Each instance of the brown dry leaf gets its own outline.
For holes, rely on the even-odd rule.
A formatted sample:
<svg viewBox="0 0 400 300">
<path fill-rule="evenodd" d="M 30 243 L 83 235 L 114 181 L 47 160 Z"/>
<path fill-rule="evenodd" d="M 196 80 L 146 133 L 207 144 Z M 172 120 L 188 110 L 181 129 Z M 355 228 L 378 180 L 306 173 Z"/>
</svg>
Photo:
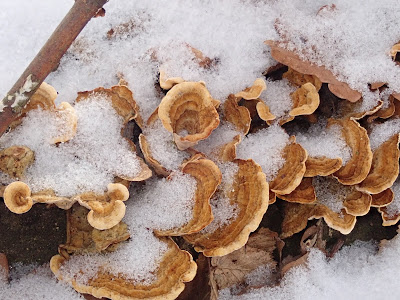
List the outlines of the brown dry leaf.
<svg viewBox="0 0 400 300">
<path fill-rule="evenodd" d="M 270 40 L 264 42 L 269 45 L 271 49 L 271 54 L 274 59 L 283 64 L 288 66 L 297 71 L 303 74 L 313 75 L 318 77 L 320 81 L 328 84 L 330 91 L 340 98 L 349 100 L 350 102 L 354 102 L 358 101 L 361 97 L 361 93 L 357 91 L 351 89 L 346 83 L 338 81 L 331 71 L 322 66 L 318 66 L 308 61 L 302 60 L 298 55 L 293 52 L 283 48 L 278 45 L 278 43 Z"/>
<path fill-rule="evenodd" d="M 301 204 L 286 202 L 284 208 L 284 218 L 282 223 L 282 227 L 281 238 L 287 238 L 305 229 L 307 225 L 308 219 L 312 214 L 313 208 L 314 210 L 314 205 Z"/>
<path fill-rule="evenodd" d="M 267 264 L 274 268 L 276 267 L 276 263 L 273 259 L 271 254 L 276 249 L 276 243 L 277 233 L 273 232 L 266 228 L 261 228 L 258 232 L 251 235 L 246 245 L 240 249 L 222 257 L 214 257 L 211 259 L 212 271 L 212 279 L 218 290 L 224 289 L 240 283 L 244 282 L 245 276 L 258 267 Z"/>
<path fill-rule="evenodd" d="M 282 267 L 281 271 L 281 275 L 282 277 L 291 269 L 298 266 L 303 265 L 307 263 L 308 255 L 308 253 L 306 253 L 300 256 L 301 257 L 292 258 L 288 261 L 284 263 L 286 264 Z"/>
<path fill-rule="evenodd" d="M 312 83 L 315 87 L 318 92 L 322 86 L 322 82 L 318 79 L 318 77 L 314 75 L 311 75 L 303 74 L 291 68 L 289 68 L 287 72 L 284 73 L 282 77 L 286 79 L 291 83 L 297 86 L 301 86 L 306 83 Z"/>
</svg>

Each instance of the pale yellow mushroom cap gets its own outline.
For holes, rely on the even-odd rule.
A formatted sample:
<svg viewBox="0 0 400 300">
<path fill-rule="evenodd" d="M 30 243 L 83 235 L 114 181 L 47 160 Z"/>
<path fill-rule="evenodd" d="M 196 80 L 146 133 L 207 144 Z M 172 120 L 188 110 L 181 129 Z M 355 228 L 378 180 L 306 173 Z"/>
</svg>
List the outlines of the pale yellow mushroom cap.
<svg viewBox="0 0 400 300">
<path fill-rule="evenodd" d="M 17 181 L 8 185 L 5 190 L 3 195 L 5 204 L 8 209 L 14 213 L 19 214 L 25 213 L 25 212 L 29 211 L 33 204 L 33 201 L 31 197 L 31 191 L 28 185 L 23 182 Z"/>
</svg>

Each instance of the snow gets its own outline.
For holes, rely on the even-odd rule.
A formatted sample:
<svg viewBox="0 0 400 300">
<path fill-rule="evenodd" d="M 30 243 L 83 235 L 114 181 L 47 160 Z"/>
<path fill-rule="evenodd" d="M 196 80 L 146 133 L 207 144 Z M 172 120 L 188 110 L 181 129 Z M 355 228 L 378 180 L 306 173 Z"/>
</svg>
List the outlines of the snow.
<svg viewBox="0 0 400 300">
<path fill-rule="evenodd" d="M 400 40 L 400 28 L 398 22 L 400 8 L 396 0 L 375 1 L 371 0 L 360 1 L 335 0 L 329 3 L 321 0 L 248 0 L 194 1 L 172 0 L 146 1 L 119 0 L 106 3 L 106 17 L 92 19 L 62 60 L 58 69 L 46 79 L 60 93 L 56 103 L 64 101 L 72 103 L 78 91 L 90 90 L 100 86 L 109 87 L 117 83 L 119 73 L 130 84 L 144 120 L 150 115 L 161 101 L 162 96 L 155 87 L 160 66 L 171 77 L 180 77 L 192 81 L 204 80 L 214 98 L 224 101 L 230 93 L 243 89 L 257 78 L 269 67 L 275 64 L 264 41 L 269 39 L 278 41 L 301 56 L 332 71 L 338 78 L 363 93 L 362 111 L 375 106 L 380 95 L 368 90 L 368 83 L 383 81 L 390 87 L 385 93 L 400 92 L 400 68 L 392 60 L 389 54 L 391 47 Z M 308 266 L 292 270 L 285 278 L 280 287 L 255 291 L 253 295 L 244 295 L 242 299 L 276 298 L 281 299 L 391 298 L 399 291 L 398 282 L 400 242 L 398 236 L 385 250 L 375 255 L 374 245 L 359 243 L 343 250 L 329 262 L 316 249 L 311 252 Z M 129 160 L 115 145 L 125 144 L 123 140 L 110 140 L 111 136 L 120 138 L 119 134 L 112 133 L 118 126 L 105 127 L 100 123 L 83 131 L 79 131 L 73 141 L 54 147 L 43 142 L 50 140 L 58 125 L 51 122 L 45 112 L 37 111 L 30 114 L 32 129 L 22 140 L 34 147 L 42 147 L 45 154 L 37 154 L 37 163 L 43 163 L 42 168 L 32 166 L 27 175 L 34 174 L 36 179 L 27 179 L 33 190 L 51 187 L 64 197 L 86 190 L 103 191 L 114 175 L 126 172 L 133 161 L 114 162 L 122 158 Z M 3 30 L 0 39 L 0 95 L 5 95 L 72 5 L 74 0 L 55 1 L 47 0 L 0 1 L 0 25 Z M 136 208 L 135 196 L 141 196 L 144 207 L 156 199 L 149 196 L 148 188 L 153 188 L 162 199 L 166 199 L 160 191 L 164 181 L 153 180 L 129 201 L 126 220 L 130 225 L 132 237 L 116 254 L 93 256 L 93 262 L 108 262 L 112 270 L 124 271 L 132 264 L 137 280 L 151 281 L 151 272 L 157 268 L 157 260 L 166 250 L 166 245 L 155 238 L 151 230 L 144 228 L 145 220 L 129 221 L 130 207 Z M 272 127 L 248 135 L 238 147 L 238 157 L 252 158 L 260 164 L 271 181 L 283 163 L 281 151 L 289 139 L 281 128 Z M 340 156 L 346 161 L 347 149 L 337 140 L 333 141 L 327 137 L 336 133 L 321 131 L 318 139 L 324 146 L 315 147 L 315 142 L 305 134 L 302 141 L 309 153 Z M 231 140 L 236 132 L 222 125 L 196 147 L 211 156 L 217 146 Z M 396 118 L 373 128 L 370 137 L 373 150 L 399 130 Z M 180 156 L 162 148 L 167 142 L 166 134 L 157 132 L 160 153 L 158 157 L 172 163 L 170 167 L 175 169 Z M 147 220 L 152 227 L 167 228 L 184 223 L 188 215 L 174 220 L 174 211 L 168 218 L 159 220 L 162 213 L 155 219 Z M 214 62 L 209 68 L 201 67 L 188 45 L 200 50 Z M 32 291 L 52 281 L 44 280 L 39 274 L 26 276 Z M 273 99 L 284 89 L 283 97 L 287 100 L 288 91 L 283 86 L 274 93 L 276 82 L 267 84 L 266 99 Z M 270 102 L 271 111 L 279 115 L 286 112 L 289 106 Z M 157 204 L 152 209 L 170 213 L 175 206 L 167 207 Z M 101 130 L 101 136 L 94 141 L 85 137 L 94 135 L 92 129 Z M 114 124 L 113 118 L 103 111 L 98 117 Z M 95 158 L 87 152 L 97 146 L 106 147 L 97 150 Z M 81 144 L 80 154 L 66 148 Z M 89 111 L 95 112 L 92 107 L 85 112 L 77 110 L 78 115 L 87 114 L 96 119 Z M 9 134 L 0 141 L 3 148 L 13 134 Z M 47 128 L 49 134 L 42 136 L 37 128 Z M 20 290 L 26 280 L 16 281 L 10 286 L 21 284 Z M 53 287 L 47 287 L 37 292 L 49 291 L 57 290 Z M 322 191 L 331 205 L 329 191 Z M 66 299 L 71 299 L 69 290 L 65 290 Z M 190 206 L 182 205 L 182 210 L 188 212 Z M 101 162 L 96 159 L 106 156 L 107 160 Z M 8 299 L 23 294 L 13 293 Z M 114 27 L 114 35 L 106 35 Z M 5 104 L 0 101 L 0 112 Z M 59 295 L 55 292 L 45 296 Z M 332 208 L 338 209 L 334 201 Z"/>
<path fill-rule="evenodd" d="M 217 191 L 213 196 L 210 201 L 214 218 L 212 222 L 201 231 L 201 233 L 211 233 L 224 226 L 228 225 L 234 221 L 237 217 L 240 211 L 239 206 L 229 198 L 229 194 L 233 187 L 235 176 L 239 170 L 239 166 L 232 162 L 227 162 L 223 163 L 219 163 L 218 166 L 222 174 L 222 179 Z"/>
<path fill-rule="evenodd" d="M 204 153 L 208 157 L 214 160 L 219 160 L 218 151 L 220 147 L 232 141 L 235 136 L 239 135 L 243 136 L 242 132 L 237 131 L 231 123 L 222 121 L 219 126 L 215 129 L 207 139 L 201 141 L 196 145 L 193 148 L 198 151 Z"/>
<path fill-rule="evenodd" d="M 170 179 L 160 179 L 154 178 L 147 181 L 145 186 L 137 192 L 131 191 L 131 198 L 126 202 L 127 208 L 123 221 L 128 225 L 131 238 L 115 251 L 107 254 L 76 255 L 71 257 L 61 269 L 62 276 L 69 280 L 80 274 L 76 280 L 83 284 L 96 275 L 100 267 L 114 274 L 122 274 L 125 278 L 146 284 L 150 284 L 157 278 L 155 274 L 163 255 L 168 249 L 167 244 L 154 236 L 153 229 L 166 230 L 180 227 L 191 221 L 194 204 L 194 196 L 196 188 L 196 180 L 191 176 L 178 172 L 171 175 Z"/>
<path fill-rule="evenodd" d="M 351 149 L 347 144 L 342 134 L 342 128 L 338 125 L 333 125 L 326 128 L 326 124 L 323 122 L 319 122 L 319 123 L 311 125 L 309 129 L 305 132 L 294 133 L 296 137 L 296 142 L 300 144 L 307 152 L 310 157 L 325 157 L 334 159 L 335 158 L 342 158 L 342 163 L 344 166 L 351 157 Z"/>
<path fill-rule="evenodd" d="M 190 155 L 189 153 L 184 151 L 180 151 L 177 147 L 173 139 L 173 134 L 166 130 L 159 119 L 153 125 L 145 128 L 143 132 L 148 142 L 152 157 L 158 161 L 164 167 L 169 170 L 177 170 L 185 159 L 189 159 Z"/>
<path fill-rule="evenodd" d="M 371 130 L 369 134 L 370 144 L 373 151 L 377 149 L 381 144 L 388 140 L 394 135 L 400 133 L 400 118 L 394 118 L 380 124 L 375 124 L 371 126 Z"/>
<path fill-rule="evenodd" d="M 293 106 L 292 98 L 290 96 L 296 89 L 296 87 L 290 84 L 288 80 L 282 79 L 283 80 L 274 81 L 268 80 L 266 84 L 268 88 L 261 94 L 260 98 L 264 100 L 264 102 L 270 107 L 270 112 L 276 116 L 278 120 L 283 117 L 288 115 Z"/>
<path fill-rule="evenodd" d="M 275 177 L 282 166 L 284 165 L 285 161 L 282 156 L 284 147 L 289 144 L 289 136 L 279 125 L 275 124 L 265 129 L 260 130 L 257 132 L 252 134 L 248 134 L 238 146 L 237 149 L 237 158 L 247 159 L 251 158 L 261 166 L 263 171 L 266 175 L 268 181 L 272 181 Z"/>
<path fill-rule="evenodd" d="M 123 123 L 122 117 L 117 114 L 109 101 L 97 95 L 92 95 L 90 99 L 76 103 L 75 108 L 78 119 L 77 132 L 73 139 L 68 142 L 57 145 L 51 144 L 52 139 L 66 131 L 64 121 L 56 112 L 37 109 L 29 112 L 23 120 L 23 123 L 14 130 L 0 138 L 1 148 L 5 148 L 14 145 L 25 145 L 35 152 L 35 162 L 26 170 L 26 178 L 22 179 L 34 192 L 51 188 L 60 196 L 72 196 L 87 191 L 92 191 L 100 193 L 105 191 L 108 183 L 113 182 L 114 176 L 119 175 L 133 177 L 139 173 L 140 167 L 136 154 L 132 152 L 129 144 L 120 134 Z"/>
<path fill-rule="evenodd" d="M 400 292 L 398 281 L 398 276 L 400 265 L 400 237 L 398 236 L 386 244 L 378 253 L 376 244 L 372 242 L 356 242 L 352 245 L 343 248 L 329 261 L 322 252 L 316 249 L 310 251 L 307 264 L 291 269 L 284 277 L 279 286 L 275 287 L 266 287 L 259 289 L 255 289 L 246 294 L 238 296 L 231 295 L 229 289 L 224 290 L 220 295 L 219 300 L 231 299 L 236 300 L 281 299 L 291 299 L 295 300 L 306 299 L 390 299 Z"/>
<path fill-rule="evenodd" d="M 47 300 L 72 300 L 85 299 L 81 295 L 74 291 L 73 288 L 62 282 L 59 282 L 52 273 L 48 265 L 40 266 L 40 267 L 33 265 L 14 265 L 11 274 L 11 281 L 9 284 L 3 281 L 0 281 L 0 294 L 2 299 L 29 300 L 34 300 L 38 299 Z"/>
<path fill-rule="evenodd" d="M 343 207 L 343 203 L 346 198 L 349 194 L 354 188 L 351 186 L 345 186 L 339 183 L 336 179 L 332 177 L 327 177 L 317 176 L 313 178 L 312 183 L 315 190 L 316 197 L 319 204 L 322 204 L 326 206 L 334 212 L 339 213 Z"/>
</svg>

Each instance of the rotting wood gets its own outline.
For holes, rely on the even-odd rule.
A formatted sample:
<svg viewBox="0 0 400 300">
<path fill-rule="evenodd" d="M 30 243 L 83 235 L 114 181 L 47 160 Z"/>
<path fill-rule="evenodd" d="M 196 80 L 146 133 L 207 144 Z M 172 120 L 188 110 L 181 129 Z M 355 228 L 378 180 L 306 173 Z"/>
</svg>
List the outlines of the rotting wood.
<svg viewBox="0 0 400 300">
<path fill-rule="evenodd" d="M 23 108 L 40 85 L 50 73 L 56 69 L 62 57 L 76 38 L 92 17 L 97 16 L 98 12 L 108 0 L 75 0 L 74 4 L 70 10 L 55 30 L 46 43 L 20 77 L 4 98 L 0 103 L 0 136 L 7 130 L 12 121 L 16 119 Z"/>
</svg>

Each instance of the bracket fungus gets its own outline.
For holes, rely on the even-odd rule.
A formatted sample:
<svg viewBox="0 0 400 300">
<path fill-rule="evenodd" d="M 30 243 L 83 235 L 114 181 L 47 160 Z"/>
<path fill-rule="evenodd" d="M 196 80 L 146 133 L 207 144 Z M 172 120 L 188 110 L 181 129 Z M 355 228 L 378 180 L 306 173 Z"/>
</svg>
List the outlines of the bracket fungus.
<svg viewBox="0 0 400 300">
<path fill-rule="evenodd" d="M 250 233 L 257 229 L 268 206 L 268 199 L 269 195 L 267 182 L 260 166 L 252 160 L 243 160 L 237 159 L 229 163 L 237 166 L 237 172 L 233 174 L 223 174 L 223 181 L 216 194 L 214 200 L 216 204 L 213 207 L 213 213 L 215 217 L 214 221 L 200 232 L 183 236 L 186 240 L 194 245 L 196 251 L 201 252 L 206 256 L 222 256 L 232 252 L 242 247 L 247 242 Z M 234 205 L 236 213 L 226 215 L 226 211 L 230 211 Z M 231 209 L 226 208 L 225 206 L 231 206 Z M 227 204 L 223 203 L 225 201 L 229 202 Z M 229 177 L 233 175 L 233 179 Z"/>
<path fill-rule="evenodd" d="M 106 297 L 112 299 L 168 299 L 175 299 L 184 289 L 184 283 L 192 280 L 196 274 L 197 266 L 188 252 L 180 250 L 178 246 L 169 238 L 160 238 L 161 241 L 167 245 L 167 250 L 162 257 L 154 274 L 156 278 L 151 284 L 145 284 L 135 281 L 130 280 L 127 276 L 120 272 L 114 273 L 105 270 L 98 266 L 98 271 L 90 277 L 87 281 L 82 283 L 78 279 L 83 270 L 80 270 L 71 276 L 68 269 L 69 260 L 61 255 L 54 255 L 50 262 L 50 268 L 59 280 L 68 281 L 77 292 L 90 294 L 98 298 Z"/>
<path fill-rule="evenodd" d="M 372 163 L 372 153 L 367 132 L 357 121 L 350 119 L 335 120 L 331 119 L 329 124 L 337 124 L 342 127 L 342 132 L 345 138 L 347 145 L 351 148 L 352 154 L 348 162 L 333 174 L 338 180 L 340 182 L 345 185 L 353 185 L 362 182 L 367 176 L 370 170 Z"/>
<path fill-rule="evenodd" d="M 17 178 L 18 179 L 23 178 L 26 169 L 33 163 L 34 159 L 34 154 L 32 150 L 25 146 L 11 146 L 0 151 L 0 172 L 2 172 L 13 178 Z"/>
<path fill-rule="evenodd" d="M 189 221 L 178 228 L 174 228 L 165 230 L 155 230 L 156 235 L 161 236 L 178 236 L 190 234 L 199 231 L 208 225 L 213 219 L 210 203 L 209 202 L 212 195 L 213 195 L 221 181 L 221 172 L 215 163 L 208 159 L 206 159 L 200 155 L 195 155 L 187 162 L 182 165 L 181 169 L 183 174 L 187 174 L 196 180 L 196 190 L 194 196 L 194 203 L 192 216 Z M 170 176 L 174 176 L 173 172 Z"/>
<path fill-rule="evenodd" d="M 201 140 L 206 139 L 219 124 L 219 115 L 215 108 L 216 102 L 202 83 L 196 82 L 183 82 L 171 88 L 161 102 L 158 109 L 158 115 L 164 126 L 168 131 L 174 133 L 174 139 L 178 149 L 183 150 L 195 145 Z"/>
<path fill-rule="evenodd" d="M 235 97 L 240 98 L 242 98 L 246 100 L 254 100 L 259 98 L 261 94 L 267 87 L 265 81 L 261 78 L 257 78 L 259 79 L 256 79 L 252 86 L 247 88 L 240 92 L 235 94 Z"/>
<path fill-rule="evenodd" d="M 126 208 L 124 203 L 129 197 L 129 191 L 125 186 L 119 183 L 110 183 L 107 187 L 107 192 L 104 194 L 98 194 L 91 192 L 84 193 L 77 196 L 73 197 L 73 201 L 78 203 L 90 209 L 87 218 L 90 225 L 97 229 L 102 230 L 108 229 L 118 224 L 122 219 L 124 217 Z"/>
<path fill-rule="evenodd" d="M 373 194 L 377 194 L 382 192 L 388 188 L 392 186 L 399 174 L 399 162 L 400 152 L 399 148 L 400 134 L 395 134 L 390 138 L 373 151 L 373 156 L 371 168 L 366 178 L 362 182 L 357 185 L 357 189 L 361 191 L 367 192 Z"/>
</svg>

